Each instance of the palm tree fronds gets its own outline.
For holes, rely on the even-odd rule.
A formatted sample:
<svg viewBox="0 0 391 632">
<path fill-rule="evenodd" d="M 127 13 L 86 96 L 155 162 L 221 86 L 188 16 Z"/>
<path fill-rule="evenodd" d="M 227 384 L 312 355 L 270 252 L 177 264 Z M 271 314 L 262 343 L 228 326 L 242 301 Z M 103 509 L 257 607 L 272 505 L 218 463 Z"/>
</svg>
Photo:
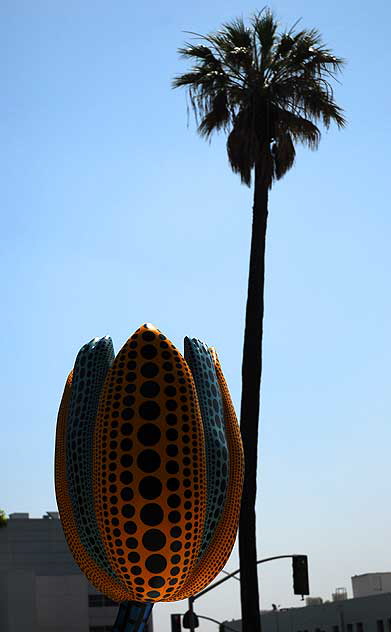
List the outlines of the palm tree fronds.
<svg viewBox="0 0 391 632">
<path fill-rule="evenodd" d="M 227 99 L 225 91 L 222 90 L 216 94 L 211 105 L 211 107 L 202 120 L 198 128 L 200 135 L 209 138 L 214 131 L 218 131 L 222 129 L 226 129 L 229 124 L 230 118 L 230 113 L 228 107 Z"/>
<path fill-rule="evenodd" d="M 254 15 L 251 21 L 252 27 L 260 45 L 261 56 L 262 58 L 261 63 L 263 68 L 266 68 L 267 64 L 269 61 L 271 53 L 275 43 L 275 38 L 278 25 L 272 13 L 269 9 L 266 9 L 258 15 Z"/>
<path fill-rule="evenodd" d="M 313 150 L 317 149 L 320 141 L 321 135 L 319 128 L 310 120 L 286 110 L 279 110 L 274 115 L 276 119 L 278 128 L 276 135 L 276 140 L 281 133 L 289 133 L 292 139 L 306 145 Z"/>
<path fill-rule="evenodd" d="M 182 48 L 178 49 L 178 51 L 181 57 L 185 58 L 189 57 L 198 59 L 209 62 L 215 59 L 212 50 L 208 47 L 204 45 L 194 45 L 188 42 L 186 48 Z"/>
<path fill-rule="evenodd" d="M 251 186 L 251 174 L 259 148 L 257 138 L 254 133 L 248 133 L 249 125 L 248 117 L 252 114 L 243 109 L 236 118 L 235 122 L 227 140 L 227 149 L 228 157 L 232 170 L 240 175 L 242 183 Z"/>
<path fill-rule="evenodd" d="M 295 157 L 295 149 L 291 134 L 289 132 L 285 132 L 278 137 L 272 147 L 272 154 L 274 162 L 274 175 L 277 180 L 281 179 L 285 174 L 293 165 Z"/>
<path fill-rule="evenodd" d="M 228 130 L 227 150 L 229 161 L 234 172 L 239 174 L 243 183 L 250 186 L 252 169 L 256 166 L 263 182 L 270 186 L 273 181 L 282 177 L 294 163 L 294 143 L 300 142 L 315 150 L 320 140 L 319 122 L 327 128 L 333 123 L 342 128 L 346 123 L 343 111 L 334 101 L 333 84 L 344 63 L 343 59 L 334 55 L 323 43 L 319 31 L 315 29 L 296 30 L 296 24 L 287 32 L 278 34 L 278 25 L 271 10 L 266 8 L 251 17 L 248 26 L 241 17 L 225 23 L 218 32 L 205 35 L 193 34 L 198 41 L 178 50 L 181 56 L 194 62 L 190 71 L 174 78 L 173 88 L 185 87 L 188 92 L 200 135 L 209 139 L 213 133 L 222 130 Z"/>
<path fill-rule="evenodd" d="M 244 48 L 251 49 L 252 42 L 251 33 L 250 29 L 246 26 L 242 18 L 237 18 L 228 23 L 224 24 L 222 28 L 221 32 L 224 36 L 227 43 L 233 48 Z"/>
</svg>

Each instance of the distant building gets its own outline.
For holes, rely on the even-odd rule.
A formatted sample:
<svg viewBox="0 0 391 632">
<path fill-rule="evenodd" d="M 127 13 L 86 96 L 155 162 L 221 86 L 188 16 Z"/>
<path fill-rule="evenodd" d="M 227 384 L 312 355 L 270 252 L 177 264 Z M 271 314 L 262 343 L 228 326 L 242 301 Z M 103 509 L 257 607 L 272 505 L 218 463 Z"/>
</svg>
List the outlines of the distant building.
<svg viewBox="0 0 391 632">
<path fill-rule="evenodd" d="M 336 589 L 334 593 L 332 593 L 332 600 L 333 602 L 338 601 L 343 601 L 347 600 L 348 596 L 346 587 L 341 587 Z"/>
<path fill-rule="evenodd" d="M 64 537 L 61 523 L 56 512 L 49 512 L 41 519 L 29 519 L 29 515 L 24 513 L 11 514 L 7 526 L 0 530 L 0 632 L 110 632 L 118 611 L 118 605 L 98 592 L 87 580 L 74 561 Z M 148 632 L 153 632 L 151 623 Z"/>
<path fill-rule="evenodd" d="M 322 605 L 323 603 L 323 599 L 320 597 L 306 597 L 305 601 L 306 605 L 307 606 Z"/>
<path fill-rule="evenodd" d="M 353 597 L 360 597 L 374 595 L 386 592 L 391 593 L 391 572 L 382 572 L 378 573 L 369 573 L 351 577 L 352 581 Z"/>
<path fill-rule="evenodd" d="M 341 599 L 342 591 L 336 591 L 337 597 L 334 601 L 317 604 L 310 603 L 306 607 L 266 611 L 261 611 L 262 632 L 391 632 L 391 592 L 385 592 L 346 599 Z M 220 632 L 241 632 L 241 621 L 226 621 L 220 627 Z M 391 575 L 387 573 L 383 575 Z"/>
</svg>

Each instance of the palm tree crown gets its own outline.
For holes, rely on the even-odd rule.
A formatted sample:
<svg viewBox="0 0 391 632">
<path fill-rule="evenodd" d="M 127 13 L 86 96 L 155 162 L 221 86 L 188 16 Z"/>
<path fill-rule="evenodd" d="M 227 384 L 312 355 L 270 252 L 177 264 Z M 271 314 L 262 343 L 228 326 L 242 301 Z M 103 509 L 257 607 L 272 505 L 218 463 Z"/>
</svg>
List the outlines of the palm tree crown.
<svg viewBox="0 0 391 632">
<path fill-rule="evenodd" d="M 331 84 L 344 62 L 323 45 L 320 34 L 314 29 L 295 32 L 294 27 L 287 33 L 277 34 L 278 25 L 271 11 L 266 9 L 252 17 L 249 27 L 240 18 L 226 24 L 216 33 L 199 37 L 201 44 L 190 44 L 179 50 L 181 56 L 195 61 L 191 71 L 174 78 L 173 87 L 187 87 L 200 134 L 208 139 L 216 131 L 223 130 L 228 132 L 227 148 L 229 161 L 234 172 L 240 174 L 243 183 L 250 185 L 252 169 L 257 167 L 259 182 L 270 188 L 274 180 L 279 179 L 292 167 L 295 156 L 295 142 L 299 141 L 314 149 L 319 145 L 320 133 L 317 123 L 322 122 L 327 128 L 332 121 L 342 128 L 345 123 L 342 111 L 335 103 Z"/>
</svg>

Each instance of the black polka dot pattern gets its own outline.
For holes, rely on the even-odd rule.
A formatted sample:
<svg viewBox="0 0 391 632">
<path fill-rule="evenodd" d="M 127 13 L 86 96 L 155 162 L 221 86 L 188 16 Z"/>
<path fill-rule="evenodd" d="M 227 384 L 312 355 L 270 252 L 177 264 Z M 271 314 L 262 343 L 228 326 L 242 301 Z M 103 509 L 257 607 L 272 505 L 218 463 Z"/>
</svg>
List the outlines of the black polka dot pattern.
<svg viewBox="0 0 391 632">
<path fill-rule="evenodd" d="M 91 584 L 114 601 L 118 602 L 127 601 L 132 597 L 126 589 L 117 578 L 113 576 L 112 572 L 107 571 L 98 564 L 85 548 L 80 539 L 74 512 L 75 508 L 72 503 L 69 493 L 67 474 L 67 459 L 66 440 L 68 420 L 69 405 L 71 397 L 73 372 L 72 370 L 67 379 L 58 414 L 56 433 L 55 462 L 55 482 L 56 496 L 62 525 L 67 542 L 76 562 Z"/>
<path fill-rule="evenodd" d="M 135 332 L 120 351 L 107 375 L 98 411 L 94 440 L 97 468 L 94 474 L 94 493 L 96 501 L 98 523 L 110 564 L 118 578 L 136 598 L 154 601 L 172 599 L 173 580 L 177 591 L 182 586 L 197 561 L 201 545 L 206 509 L 206 468 L 203 426 L 193 378 L 190 370 L 184 359 L 171 342 L 153 326 L 144 325 Z M 137 578 L 144 578 L 144 583 L 136 582 Z M 139 557 L 134 564 L 135 552 Z"/>
<path fill-rule="evenodd" d="M 93 503 L 92 476 L 92 439 L 99 398 L 106 375 L 114 359 L 114 352 L 111 338 L 106 337 L 99 339 L 94 339 L 82 347 L 77 356 L 74 367 L 66 436 L 67 468 L 68 491 L 70 496 L 80 539 L 82 544 L 96 563 L 110 574 L 115 576 L 109 564 L 103 544 L 98 530 Z"/>
<path fill-rule="evenodd" d="M 185 343 L 189 365 L 168 339 L 156 327 L 145 324 L 132 335 L 113 362 L 113 351 L 106 339 L 92 341 L 80 351 L 73 373 L 68 378 L 58 417 L 55 466 L 56 494 L 65 534 L 76 561 L 91 583 L 115 601 L 155 602 L 179 600 L 194 594 L 207 585 L 224 565 L 235 538 L 243 468 L 239 428 L 218 363 L 219 382 L 213 381 L 214 356 L 203 343 L 194 339 Z M 218 463 L 210 462 L 210 449 L 217 454 Z M 227 445 L 223 439 L 227 431 L 230 458 L 228 463 Z M 225 395 L 223 420 L 221 395 L 224 391 Z M 208 463 L 205 444 L 209 450 Z"/>
<path fill-rule="evenodd" d="M 213 535 L 222 513 L 224 506 L 228 481 L 229 465 L 227 442 L 225 431 L 223 403 L 214 365 L 210 352 L 206 345 L 198 339 L 185 338 L 184 344 L 185 358 L 192 372 L 200 405 L 205 437 L 207 476 L 207 502 L 206 517 L 200 556 L 204 553 Z"/>
<path fill-rule="evenodd" d="M 215 531 L 214 535 L 207 548 L 185 583 L 180 592 L 175 594 L 177 599 L 183 599 L 200 592 L 209 584 L 224 567 L 230 554 L 235 541 L 239 519 L 241 497 L 242 493 L 244 472 L 244 457 L 240 431 L 235 412 L 230 395 L 215 349 L 211 348 L 210 352 L 213 359 L 223 400 L 225 420 L 225 427 L 230 457 L 229 481 L 223 513 Z"/>
</svg>

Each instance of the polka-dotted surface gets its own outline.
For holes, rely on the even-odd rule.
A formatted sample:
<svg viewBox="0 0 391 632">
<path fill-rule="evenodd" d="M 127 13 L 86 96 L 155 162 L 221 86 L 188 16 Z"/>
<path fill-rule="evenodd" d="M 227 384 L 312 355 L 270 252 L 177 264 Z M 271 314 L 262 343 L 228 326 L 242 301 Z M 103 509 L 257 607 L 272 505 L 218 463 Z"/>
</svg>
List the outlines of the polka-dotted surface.
<svg viewBox="0 0 391 632">
<path fill-rule="evenodd" d="M 112 341 L 109 337 L 94 339 L 82 347 L 77 356 L 73 372 L 72 388 L 69 407 L 66 437 L 68 490 L 71 500 L 78 531 L 81 542 L 91 556 L 101 567 L 114 576 L 107 559 L 104 547 L 97 526 L 94 508 L 92 485 L 92 442 L 99 398 L 108 371 L 114 359 L 114 353 Z"/>
<path fill-rule="evenodd" d="M 206 516 L 202 543 L 200 552 L 202 556 L 211 540 L 223 510 L 228 480 L 229 462 L 224 420 L 223 403 L 215 368 L 209 349 L 203 342 L 195 338 L 191 339 L 186 337 L 184 341 L 184 356 L 191 370 L 195 384 L 203 422 L 205 440 L 207 475 L 207 499 Z"/>
<path fill-rule="evenodd" d="M 198 558 L 205 520 L 206 490 L 206 473 L 203 428 L 194 382 L 186 362 L 171 342 L 152 325 L 142 325 L 120 351 L 107 375 L 98 410 L 94 440 L 94 490 L 96 514 L 99 528 L 110 564 L 116 575 L 132 594 L 141 601 L 175 600 L 175 594 L 183 586 Z"/>
<path fill-rule="evenodd" d="M 56 432 L 55 461 L 55 484 L 56 496 L 62 525 L 67 542 L 76 562 L 89 581 L 99 590 L 115 601 L 127 601 L 133 597 L 121 584 L 100 567 L 96 563 L 81 543 L 68 490 L 68 484 L 66 474 L 66 455 L 65 442 L 67 422 L 72 383 L 72 371 L 66 383 L 59 411 Z"/>
<path fill-rule="evenodd" d="M 235 412 L 227 385 L 215 350 L 211 348 L 210 350 L 213 358 L 223 399 L 227 438 L 230 457 L 230 464 L 229 479 L 225 504 L 222 516 L 216 528 L 214 536 L 207 549 L 189 578 L 183 587 L 181 592 L 176 595 L 176 599 L 183 599 L 198 593 L 206 587 L 224 567 L 232 550 L 236 537 L 238 527 L 244 472 L 244 457 L 240 431 Z"/>
<path fill-rule="evenodd" d="M 239 512 L 243 470 L 243 458 L 239 431 L 231 400 L 215 354 L 211 356 L 216 366 L 219 390 L 222 394 L 230 465 L 228 483 L 223 512 L 205 551 L 200 557 L 201 544 L 204 532 L 207 497 L 207 476 L 204 431 L 194 380 L 186 361 L 165 336 L 152 325 L 142 325 L 126 343 L 109 369 L 111 354 L 106 355 L 106 377 L 100 397 L 98 384 L 103 372 L 99 352 L 90 368 L 96 371 L 82 390 L 81 360 L 97 343 L 85 346 L 79 355 L 75 367 L 78 380 L 69 376 L 61 404 L 57 424 L 55 466 L 56 495 L 66 539 L 78 565 L 95 587 L 115 601 L 134 601 L 138 602 L 175 601 L 199 592 L 211 581 L 226 563 L 235 539 Z M 81 500 L 91 487 L 91 456 L 82 463 L 80 455 L 92 449 L 93 506 L 88 515 L 81 511 Z M 86 438 L 82 418 L 87 410 L 91 416 L 89 423 L 94 426 L 93 443 Z M 93 544 L 86 536 L 94 523 L 99 529 Z M 95 424 L 91 410 L 99 396 L 99 405 Z M 83 416 L 76 412 L 76 401 L 84 403 Z"/>
</svg>

